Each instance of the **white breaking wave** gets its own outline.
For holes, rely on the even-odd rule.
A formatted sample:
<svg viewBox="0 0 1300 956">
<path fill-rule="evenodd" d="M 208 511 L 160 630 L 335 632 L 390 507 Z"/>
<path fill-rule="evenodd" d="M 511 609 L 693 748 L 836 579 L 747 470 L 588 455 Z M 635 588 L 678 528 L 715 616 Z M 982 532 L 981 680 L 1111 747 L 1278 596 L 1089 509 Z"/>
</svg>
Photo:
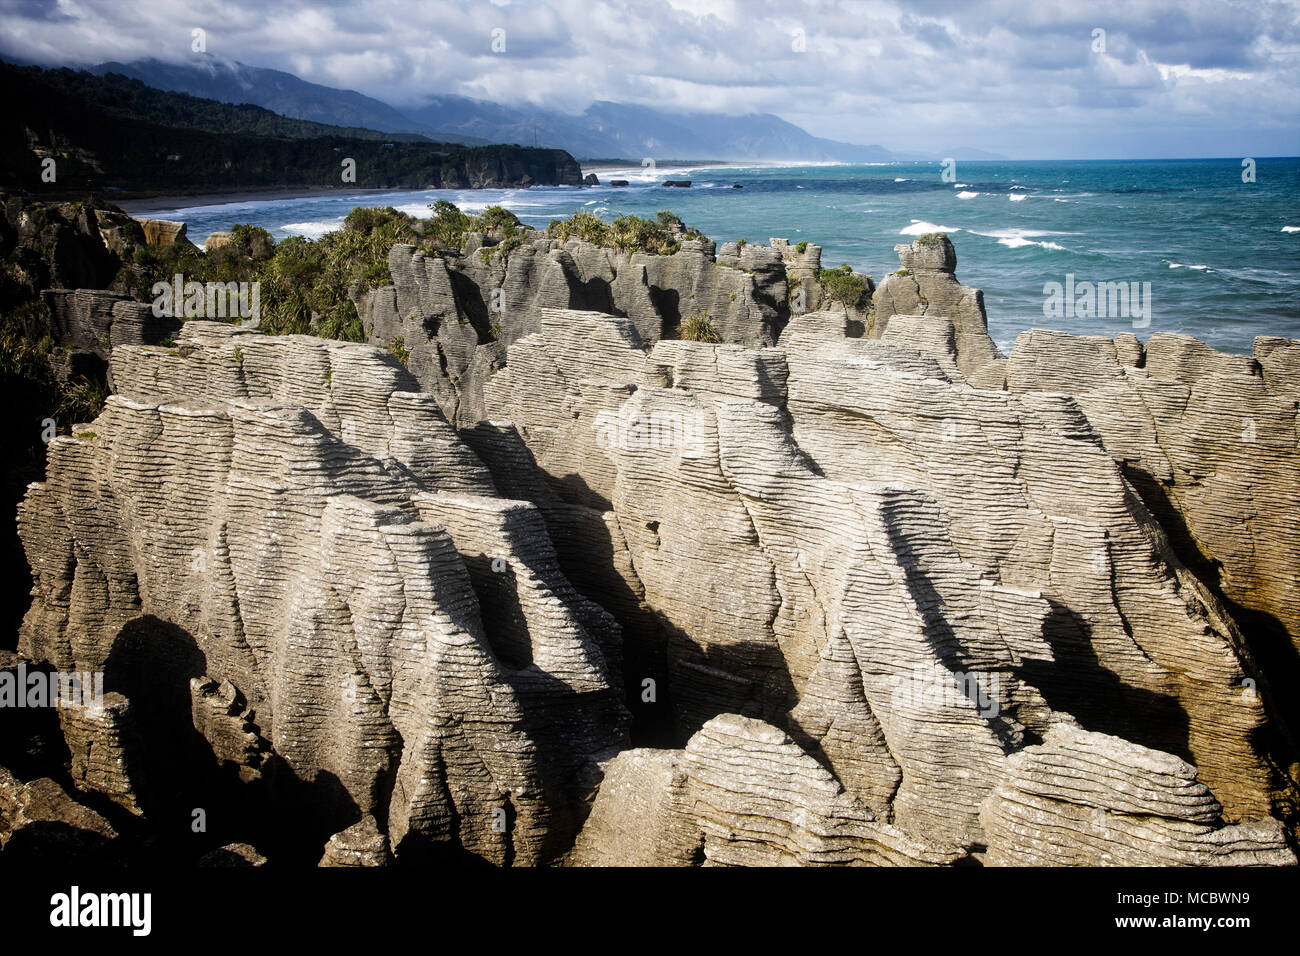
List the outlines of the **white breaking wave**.
<svg viewBox="0 0 1300 956">
<path fill-rule="evenodd" d="M 975 191 L 963 190 L 957 194 L 957 198 L 962 199 L 971 199 L 976 197 L 981 194 Z"/>
<path fill-rule="evenodd" d="M 941 232 L 948 233 L 961 231 L 960 227 L 949 227 L 932 223 L 926 221 L 912 220 L 912 224 L 900 230 L 900 235 L 920 235 Z"/>
<path fill-rule="evenodd" d="M 894 182 L 898 183 L 911 181 L 913 181 L 907 178 L 894 178 Z"/>
<path fill-rule="evenodd" d="M 954 188 L 962 188 L 969 187 L 971 184 L 961 183 L 954 183 Z"/>
<path fill-rule="evenodd" d="M 1008 196 L 1011 201 L 1022 201 L 1027 199 L 1030 197 L 1024 193 L 1013 193 Z"/>
<path fill-rule="evenodd" d="M 1281 231 L 1285 233 L 1289 233 L 1300 232 L 1300 226 L 1289 225 L 1282 227 Z"/>
<path fill-rule="evenodd" d="M 1069 233 L 1047 230 L 1038 230 L 1013 228 L 988 232 L 972 232 L 972 234 L 996 239 L 998 243 L 1012 249 L 1033 245 L 1045 249 L 1057 251 L 1069 251 L 1054 241 L 1037 241 L 1037 237 L 1053 235 L 1071 235 Z"/>
<path fill-rule="evenodd" d="M 301 236 L 309 239 L 316 240 L 328 233 L 341 229 L 344 222 L 344 216 L 327 220 L 311 221 L 282 224 L 280 231 L 296 236 Z"/>
<path fill-rule="evenodd" d="M 1064 247 L 1054 242 L 1046 241 L 1039 242 L 1019 237 L 1006 237 L 998 240 L 999 244 L 1012 248 L 1020 248 L 1026 246 L 1037 246 L 1045 249 L 1059 251 L 1067 251 Z"/>
<path fill-rule="evenodd" d="M 1198 271 L 1214 271 L 1207 265 L 1186 265 L 1170 261 L 1169 266 L 1171 269 L 1186 268 Z"/>
</svg>

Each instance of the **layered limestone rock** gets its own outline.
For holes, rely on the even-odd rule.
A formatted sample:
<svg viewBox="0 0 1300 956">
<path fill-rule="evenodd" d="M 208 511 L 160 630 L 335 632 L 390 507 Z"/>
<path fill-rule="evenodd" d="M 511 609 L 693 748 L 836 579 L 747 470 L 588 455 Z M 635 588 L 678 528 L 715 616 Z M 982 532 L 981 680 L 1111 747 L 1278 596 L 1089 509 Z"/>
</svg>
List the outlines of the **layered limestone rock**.
<svg viewBox="0 0 1300 956">
<path fill-rule="evenodd" d="M 182 244 L 192 245 L 187 237 L 187 224 L 183 222 L 137 217 L 136 220 L 140 225 L 143 231 L 146 244 L 151 247 L 162 248 L 169 246 Z"/>
<path fill-rule="evenodd" d="M 827 767 L 853 797 L 913 838 L 953 855 L 988 844 L 980 816 L 1011 756 L 1061 724 L 1126 735 L 1136 742 L 1192 760 L 1231 820 L 1257 819 L 1290 806 L 1292 787 L 1262 744 L 1266 715 L 1258 695 L 1242 692 L 1249 655 L 1240 632 L 1211 592 L 1187 571 L 1074 402 L 1061 396 L 1001 394 L 972 388 L 955 367 L 896 339 L 846 339 L 843 314 L 802 316 L 787 329 L 777 350 L 663 341 L 649 349 L 623 317 L 553 310 L 542 313 L 540 332 L 514 343 L 510 363 L 485 390 L 489 415 L 511 419 L 554 493 L 575 504 L 613 510 L 643 600 L 666 625 L 674 709 L 682 732 L 691 733 L 719 713 L 734 712 L 776 724 Z"/>
<path fill-rule="evenodd" d="M 137 795 L 146 788 L 138 768 L 133 767 L 132 751 L 138 754 L 134 715 L 128 700 L 118 693 L 107 693 L 101 704 L 59 709 L 61 730 L 71 756 L 71 777 L 78 790 L 101 792 L 135 815 L 141 813 Z"/>
<path fill-rule="evenodd" d="M 237 868 L 263 866 L 269 861 L 251 845 L 244 843 L 234 843 L 219 848 L 203 855 L 198 861 L 200 866 L 211 867 L 226 867 Z"/>
<path fill-rule="evenodd" d="M 49 204 L 10 194 L 0 194 L 0 253 L 9 265 L 8 278 L 23 290 L 28 298 L 35 298 L 45 289 L 106 289 L 119 272 L 124 254 L 145 243 L 144 232 L 138 222 L 120 211 L 99 209 L 89 202 Z"/>
<path fill-rule="evenodd" d="M 641 340 L 650 344 L 673 332 L 682 321 L 705 314 L 724 340 L 755 347 L 774 343 L 789 312 L 784 256 L 793 254 L 778 247 L 729 244 L 716 256 L 712 241 L 684 240 L 678 252 L 667 256 L 619 252 L 576 239 L 563 244 L 530 231 L 518 246 L 484 246 L 472 238 L 458 260 L 427 256 L 409 245 L 395 245 L 388 256 L 393 285 L 357 294 L 355 303 L 371 342 L 386 346 L 399 338 L 410 356 L 407 365 L 424 388 L 436 395 L 449 420 L 465 426 L 487 417 L 482 392 L 515 342 L 539 330 L 538 319 L 546 308 L 591 310 L 628 317 Z"/>
<path fill-rule="evenodd" d="M 311 863 L 375 866 L 456 848 L 496 864 L 1293 864 L 1282 823 L 1296 812 L 1294 758 L 1255 653 L 1256 612 L 1295 632 L 1295 549 L 1287 550 L 1285 516 L 1296 495 L 1298 343 L 1261 338 L 1254 357 L 1224 355 L 1182 336 L 1101 340 L 1029 332 L 1007 360 L 989 340 L 980 292 L 957 283 L 953 246 L 941 235 L 898 247 L 905 268 L 874 292 L 875 321 L 838 306 L 790 318 L 789 279 L 816 283 L 820 248 L 686 241 L 674 256 L 633 255 L 530 235 L 511 248 L 473 240 L 460 260 L 392 248 L 393 285 L 357 297 L 372 342 L 403 340 L 407 368 L 383 349 L 188 322 L 175 349 L 120 342 L 111 354 L 115 393 L 100 418 L 51 443 L 47 481 L 30 486 L 19 523 L 36 584 L 19 651 L 56 669 L 107 672 L 113 716 L 85 726 L 65 717 L 64 738 L 92 743 L 74 767 L 76 783 L 150 815 L 132 764 L 132 714 L 155 713 L 147 686 L 124 679 L 150 659 L 213 759 L 240 782 L 269 787 L 283 806 L 313 810 Z M 678 322 L 706 313 L 724 344 L 673 339 Z"/>
<path fill-rule="evenodd" d="M 210 746 L 216 759 L 221 765 L 233 767 L 241 781 L 250 782 L 259 778 L 266 763 L 270 745 L 260 734 L 255 721 L 256 715 L 247 705 L 238 689 L 227 680 L 217 681 L 207 676 L 190 680 L 192 725 Z"/>
<path fill-rule="evenodd" d="M 326 826 L 373 814 L 398 851 L 451 842 L 493 861 L 544 862 L 566 848 L 591 781 L 580 772 L 592 756 L 622 742 L 626 718 L 604 654 L 618 651 L 618 626 L 567 586 L 531 505 L 499 499 L 486 470 L 393 358 L 380 350 L 307 338 L 233 335 L 229 328 L 190 322 L 180 348 L 120 347 L 113 354 L 117 393 L 87 432 L 52 443 L 47 482 L 30 486 L 19 524 L 36 579 L 34 600 L 20 636 L 22 655 L 64 669 L 107 670 L 109 691 L 124 639 L 143 630 L 172 647 L 194 647 L 213 681 L 193 685 L 195 722 L 221 758 L 248 766 L 259 736 L 270 742 L 280 768 L 276 784 L 312 803 Z M 489 554 L 508 571 L 490 586 L 473 566 Z M 179 673 L 182 694 L 200 673 Z"/>
<path fill-rule="evenodd" d="M 47 777 L 24 782 L 0 765 L 0 849 L 11 864 L 21 861 L 48 866 L 52 862 L 110 862 L 111 843 L 119 834 L 104 817 L 73 799 L 60 784 Z"/>
<path fill-rule="evenodd" d="M 885 277 L 873 294 L 874 320 L 873 335 L 884 338 L 888 333 L 894 316 L 935 316 L 952 323 L 957 366 L 968 378 L 983 369 L 986 376 L 993 372 L 984 368 L 1004 358 L 988 335 L 982 291 L 962 285 L 955 278 L 956 252 L 947 236 L 940 233 L 920 237 L 912 243 L 894 246 L 903 266 L 899 271 Z"/>
<path fill-rule="evenodd" d="M 1260 339 L 1256 345 L 1257 358 L 1219 352 L 1186 335 L 1156 332 L 1143 347 L 1130 335 L 1116 340 L 1035 330 L 1020 335 L 1007 366 L 1006 388 L 1016 394 L 1060 392 L 1072 394 L 1109 452 L 1171 531 L 1182 556 L 1226 598 L 1255 615 L 1247 624 L 1257 632 L 1277 627 L 1300 649 L 1300 552 L 1294 541 L 1294 506 L 1300 495 L 1300 433 L 1296 385 L 1300 343 L 1283 339 Z"/>
<path fill-rule="evenodd" d="M 730 713 L 711 720 L 693 736 L 683 752 L 626 750 L 605 768 L 605 778 L 589 819 L 568 862 L 572 865 L 702 865 L 721 866 L 856 865 L 940 865 L 953 863 L 958 856 L 915 840 L 899 828 L 877 819 L 871 809 L 846 791 L 835 777 L 776 727 Z"/>
<path fill-rule="evenodd" d="M 52 289 L 44 292 L 42 296 L 50 311 L 52 334 L 61 347 L 56 372 L 63 378 L 103 374 L 113 348 L 123 345 L 155 344 L 180 331 L 181 321 L 167 316 L 155 316 L 151 307 L 122 294 L 86 289 Z"/>
<path fill-rule="evenodd" d="M 722 715 L 708 722 L 681 751 L 628 750 L 605 765 L 605 780 L 568 863 L 575 866 L 726 865 L 949 865 L 958 857 L 911 837 L 904 830 L 882 821 L 777 727 L 734 715 Z M 1190 766 L 1174 756 L 1060 723 L 1041 745 L 1030 746 L 1008 758 L 1003 777 L 982 807 L 981 816 L 988 843 L 981 860 L 993 866 L 1100 865 L 1295 866 L 1281 822 L 1274 819 L 1225 826 L 1218 803 Z"/>
<path fill-rule="evenodd" d="M 332 836 L 327 842 L 324 854 L 319 865 L 323 867 L 377 867 L 390 865 L 393 859 L 390 850 L 387 836 L 380 831 L 374 818 L 369 816 L 351 827 Z"/>
<path fill-rule="evenodd" d="M 1270 819 L 1229 826 L 1222 825 L 1221 807 L 1190 765 L 1169 754 L 1157 752 L 1114 737 L 1061 727 L 1050 734 L 1042 745 L 1029 747 L 1007 760 L 1007 771 L 981 815 L 990 840 L 986 862 L 992 865 L 1033 866 L 1049 865 L 1118 866 L 1267 866 L 1296 864 L 1280 821 Z"/>
</svg>

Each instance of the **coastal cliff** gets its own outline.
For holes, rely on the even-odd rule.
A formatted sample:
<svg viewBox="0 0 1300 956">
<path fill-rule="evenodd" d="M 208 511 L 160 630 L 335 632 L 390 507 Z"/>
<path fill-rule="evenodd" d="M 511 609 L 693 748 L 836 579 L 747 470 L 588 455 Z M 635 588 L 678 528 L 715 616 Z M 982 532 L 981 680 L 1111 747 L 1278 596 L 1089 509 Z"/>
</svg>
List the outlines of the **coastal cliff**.
<svg viewBox="0 0 1300 956">
<path fill-rule="evenodd" d="M 171 346 L 119 339 L 107 352 L 114 391 L 101 414 L 52 442 L 44 479 L 28 487 L 18 519 L 35 586 L 16 655 L 0 664 L 105 673 L 110 706 L 95 714 L 61 713 L 44 738 L 69 742 L 67 770 L 52 774 L 29 756 L 0 778 L 0 839 L 41 846 L 31 819 L 60 819 L 85 834 L 77 852 L 129 852 L 135 822 L 182 818 L 196 803 L 175 768 L 211 781 L 233 824 L 194 841 L 194 853 L 251 843 L 270 857 L 332 864 L 475 857 L 499 864 L 1290 865 L 1298 799 L 1294 723 L 1272 688 L 1290 679 L 1300 633 L 1285 522 L 1297 490 L 1299 342 L 1261 339 L 1253 357 L 1221 354 L 1185 336 L 1101 339 L 1028 331 L 1006 357 L 988 339 L 982 294 L 956 280 L 956 249 L 940 234 L 898 248 L 903 269 L 880 282 L 825 271 L 816 246 L 715 244 L 682 233 L 665 255 L 531 233 L 506 241 L 477 234 L 445 257 L 399 242 L 388 251 L 388 282 L 352 292 L 369 345 L 186 321 Z M 75 315 L 81 292 L 56 299 Z M 77 793 L 107 797 L 90 811 Z"/>
<path fill-rule="evenodd" d="M 517 145 L 468 146 L 433 142 L 422 136 L 377 133 L 287 119 L 255 107 L 230 105 L 151 89 L 123 77 L 17 67 L 0 63 L 0 77 L 5 81 L 11 119 L 0 135 L 0 190 L 23 190 L 41 197 L 109 192 L 113 195 L 201 194 L 272 188 L 378 188 L 397 189 L 526 187 L 536 185 L 582 185 L 581 169 L 574 158 L 564 150 L 527 148 Z"/>
</svg>

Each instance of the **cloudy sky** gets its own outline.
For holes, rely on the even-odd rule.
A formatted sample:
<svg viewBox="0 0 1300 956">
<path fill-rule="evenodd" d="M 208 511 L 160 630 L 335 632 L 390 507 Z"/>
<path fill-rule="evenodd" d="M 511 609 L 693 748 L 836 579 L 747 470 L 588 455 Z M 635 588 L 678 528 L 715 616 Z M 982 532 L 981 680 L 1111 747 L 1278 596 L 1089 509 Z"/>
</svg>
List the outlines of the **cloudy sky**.
<svg viewBox="0 0 1300 956">
<path fill-rule="evenodd" d="M 205 29 L 209 55 L 289 71 L 311 81 L 360 91 L 400 107 L 416 105 L 432 93 L 451 93 L 579 112 L 597 98 L 673 109 L 776 113 L 820 136 L 905 150 L 986 149 L 1019 158 L 1300 155 L 1300 4 L 1278 0 L 987 0 L 822 0 L 386 0 L 0 0 L 0 55 L 13 60 L 71 65 L 151 57 L 181 62 L 191 57 L 191 30 Z"/>
</svg>

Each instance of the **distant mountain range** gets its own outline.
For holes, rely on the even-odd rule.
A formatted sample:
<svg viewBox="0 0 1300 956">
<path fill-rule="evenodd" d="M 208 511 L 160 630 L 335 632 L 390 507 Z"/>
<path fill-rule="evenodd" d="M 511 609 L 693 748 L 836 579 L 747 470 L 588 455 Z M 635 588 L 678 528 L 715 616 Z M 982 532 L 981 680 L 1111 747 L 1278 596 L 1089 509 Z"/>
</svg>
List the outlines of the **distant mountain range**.
<svg viewBox="0 0 1300 956">
<path fill-rule="evenodd" d="M 110 72 L 101 76 L 84 71 L 17 66 L 0 61 L 0 87 L 6 92 L 6 123 L 0 124 L 0 191 L 17 190 L 62 196 L 104 191 L 117 196 L 214 193 L 271 188 L 515 188 L 536 185 L 581 185 L 582 170 L 566 151 L 499 144 L 482 146 L 434 142 L 422 134 L 381 132 L 359 127 L 338 127 L 285 116 L 249 103 L 233 104 L 149 86 L 142 81 Z"/>
<path fill-rule="evenodd" d="M 235 104 L 250 103 L 293 118 L 395 133 L 419 133 L 439 141 L 474 145 L 497 143 L 562 149 L 580 158 L 683 160 L 765 160 L 865 162 L 938 159 L 930 155 L 894 152 L 877 145 L 856 145 L 817 137 L 770 113 L 742 115 L 675 113 L 642 106 L 596 101 L 581 116 L 534 108 L 518 108 L 456 95 L 438 95 L 419 108 L 402 110 L 360 93 L 307 82 L 291 73 L 206 57 L 182 66 L 149 58 L 129 63 L 107 62 L 91 69 L 96 74 L 119 73 L 154 87 Z M 1003 159 L 978 150 L 954 150 L 944 154 L 959 159 Z"/>
</svg>

